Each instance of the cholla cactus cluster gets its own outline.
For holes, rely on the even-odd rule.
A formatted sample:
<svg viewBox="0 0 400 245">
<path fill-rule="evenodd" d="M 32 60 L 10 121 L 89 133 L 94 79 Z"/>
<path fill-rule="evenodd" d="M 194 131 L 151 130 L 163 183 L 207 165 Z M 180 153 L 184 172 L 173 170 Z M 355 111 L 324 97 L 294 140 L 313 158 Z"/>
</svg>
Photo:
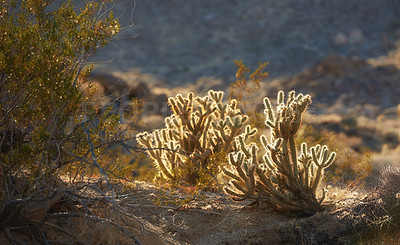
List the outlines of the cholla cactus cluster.
<svg viewBox="0 0 400 245">
<path fill-rule="evenodd" d="M 232 144 L 239 135 L 245 138 L 255 134 L 256 130 L 244 125 L 247 119 L 237 107 L 237 100 L 232 100 L 228 103 L 223 102 L 223 92 L 210 90 L 207 96 L 203 97 L 194 97 L 193 93 L 189 93 L 186 98 L 181 95 L 177 95 L 176 98 L 169 98 L 169 103 L 172 107 L 173 115 L 165 119 L 166 128 L 142 133 L 138 135 L 138 141 L 141 146 L 145 148 L 155 163 L 159 171 L 159 176 L 171 182 L 184 184 L 195 185 L 204 180 L 206 174 L 208 181 L 212 179 L 212 175 L 219 172 L 221 168 L 210 163 L 210 157 L 216 154 L 223 153 L 228 154 L 232 149 Z"/>
<path fill-rule="evenodd" d="M 249 198 L 266 202 L 276 210 L 284 212 L 300 212 L 311 214 L 321 210 L 321 204 L 324 199 L 325 193 L 318 197 L 318 187 L 324 173 L 324 169 L 331 165 L 335 157 L 335 153 L 330 153 L 327 147 L 319 145 L 312 147 L 308 150 L 307 144 L 302 142 L 300 155 L 295 144 L 295 136 L 301 124 L 303 112 L 311 101 L 310 96 L 300 94 L 296 96 L 294 91 L 289 93 L 288 99 L 284 102 L 284 94 L 281 90 L 278 94 L 276 111 L 273 109 L 268 98 L 264 98 L 265 112 L 267 117 L 266 124 L 271 129 L 271 137 L 261 136 L 261 143 L 266 152 L 259 160 L 258 153 L 258 147 L 253 143 L 247 144 L 242 136 L 235 140 L 234 145 L 238 150 L 229 154 L 229 167 L 224 169 L 224 173 L 232 179 L 229 186 L 225 188 L 226 192 L 239 200 Z"/>
</svg>

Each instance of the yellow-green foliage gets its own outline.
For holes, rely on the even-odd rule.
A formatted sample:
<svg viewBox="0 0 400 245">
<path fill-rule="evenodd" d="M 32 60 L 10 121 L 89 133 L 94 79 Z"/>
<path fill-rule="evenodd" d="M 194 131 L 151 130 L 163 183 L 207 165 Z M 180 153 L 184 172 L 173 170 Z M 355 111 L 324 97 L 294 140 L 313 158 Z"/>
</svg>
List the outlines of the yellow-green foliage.
<svg viewBox="0 0 400 245">
<path fill-rule="evenodd" d="M 237 80 L 230 85 L 230 91 L 229 96 L 241 102 L 245 102 L 245 99 L 250 96 L 260 88 L 261 82 L 264 79 L 268 76 L 268 72 L 263 72 L 268 64 L 267 62 L 263 63 L 260 63 L 258 68 L 254 72 L 248 76 L 246 75 L 251 71 L 244 64 L 242 60 L 235 60 L 235 64 L 236 64 L 238 68 L 235 76 Z M 249 82 L 250 79 L 251 85 Z"/>
<path fill-rule="evenodd" d="M 300 94 L 296 96 L 294 91 L 290 92 L 288 98 L 285 103 L 284 93 L 280 90 L 277 101 L 277 108 L 274 110 L 269 99 L 265 98 L 264 103 L 266 108 L 265 113 L 267 117 L 266 124 L 271 129 L 271 135 L 269 139 L 263 134 L 260 139 L 266 153 L 259 160 L 258 153 L 258 148 L 255 143 L 246 144 L 245 139 L 240 136 L 235 143 L 235 148 L 241 149 L 229 154 L 230 167 L 224 169 L 224 173 L 232 179 L 229 186 L 225 188 L 226 192 L 236 198 L 242 199 L 249 198 L 266 202 L 274 209 L 284 212 L 299 212 L 311 214 L 321 209 L 321 204 L 324 198 L 324 191 L 320 198 L 317 192 L 321 180 L 324 174 L 324 169 L 331 165 L 335 157 L 335 153 L 330 153 L 326 146 L 317 145 L 308 149 L 307 144 L 303 141 L 299 155 L 295 141 L 295 136 L 301 124 L 302 114 L 311 100 L 310 96 Z"/>
<path fill-rule="evenodd" d="M 137 136 L 139 144 L 146 149 L 158 169 L 161 177 L 173 183 L 186 184 L 191 185 L 208 184 L 220 170 L 220 163 L 211 159 L 218 158 L 219 160 L 221 154 L 228 154 L 232 149 L 232 143 L 238 135 L 242 134 L 246 138 L 254 134 L 257 130 L 251 130 L 249 126 L 245 127 L 247 116 L 244 116 L 238 108 L 236 100 L 231 100 L 228 104 L 223 101 L 224 92 L 220 91 L 218 92 L 210 90 L 207 96 L 201 97 L 194 97 L 193 93 L 189 93 L 186 98 L 181 95 L 177 95 L 176 98 L 169 98 L 169 102 L 172 108 L 173 114 L 165 119 L 166 128 L 142 133 Z"/>
<path fill-rule="evenodd" d="M 307 142 L 310 144 L 317 144 L 326 145 L 331 149 L 337 152 L 337 156 L 334 164 L 332 164 L 325 174 L 325 181 L 330 184 L 342 184 L 347 186 L 351 185 L 358 186 L 365 184 L 366 179 L 370 176 L 373 170 L 373 164 L 371 160 L 370 154 L 367 150 L 360 153 L 353 150 L 348 146 L 345 146 L 347 142 L 347 138 L 341 139 L 339 135 L 333 132 L 328 131 L 328 130 L 318 126 L 304 123 L 299 130 L 296 136 L 295 142 L 301 144 L 301 142 Z"/>
<path fill-rule="evenodd" d="M 240 107 L 243 111 L 249 118 L 248 124 L 260 129 L 263 125 L 263 113 L 254 109 L 257 105 L 255 98 L 257 94 L 261 87 L 261 81 L 268 77 L 268 72 L 264 72 L 268 64 L 267 62 L 263 63 L 260 63 L 257 69 L 249 75 L 250 69 L 244 65 L 243 61 L 239 60 L 235 60 L 236 66 L 237 64 L 236 81 L 230 85 L 229 90 L 229 97 L 237 100 Z"/>
<path fill-rule="evenodd" d="M 72 166 L 76 170 L 80 169 L 86 171 L 95 154 L 101 153 L 106 147 L 105 143 L 114 140 L 117 136 L 114 132 L 118 124 L 118 117 L 107 112 L 102 115 L 96 113 L 97 105 L 91 102 L 88 94 L 81 91 L 80 85 L 88 76 L 91 67 L 85 69 L 87 57 L 95 53 L 98 47 L 105 45 L 119 30 L 119 24 L 105 8 L 104 1 L 87 1 L 86 5 L 78 12 L 70 0 L 52 12 L 48 7 L 52 2 L 48 0 L 31 0 L 19 1 L 5 0 L 0 3 L 0 147 L 0 167 L 1 189 L 6 190 L 5 196 L 11 197 L 14 193 L 9 185 L 16 176 L 27 175 L 32 182 L 30 186 L 33 190 L 36 183 L 53 183 L 43 179 L 56 176 L 56 171 L 62 166 L 74 163 L 84 163 L 86 167 Z M 96 159 L 96 164 L 102 160 Z"/>
</svg>

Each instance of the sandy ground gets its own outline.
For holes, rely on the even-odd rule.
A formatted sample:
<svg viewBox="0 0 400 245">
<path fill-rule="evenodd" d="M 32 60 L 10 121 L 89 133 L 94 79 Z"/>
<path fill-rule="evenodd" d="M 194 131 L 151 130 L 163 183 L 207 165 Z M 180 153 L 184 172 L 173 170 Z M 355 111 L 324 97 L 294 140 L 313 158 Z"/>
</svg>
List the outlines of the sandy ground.
<svg viewBox="0 0 400 245">
<path fill-rule="evenodd" d="M 312 242 L 319 244 L 340 244 L 346 240 L 342 237 L 348 229 L 345 223 L 340 221 L 337 216 L 324 212 L 308 218 L 288 217 L 274 212 L 267 207 L 262 205 L 249 206 L 249 201 L 237 203 L 223 195 L 209 192 L 201 192 L 196 196 L 186 194 L 181 190 L 173 190 L 169 191 L 143 182 L 135 182 L 135 188 L 120 202 L 124 205 L 132 208 L 132 213 L 149 223 L 162 229 L 162 236 L 166 244 L 281 244 L 300 244 Z M 183 200 L 190 200 L 189 204 L 182 204 Z"/>
</svg>

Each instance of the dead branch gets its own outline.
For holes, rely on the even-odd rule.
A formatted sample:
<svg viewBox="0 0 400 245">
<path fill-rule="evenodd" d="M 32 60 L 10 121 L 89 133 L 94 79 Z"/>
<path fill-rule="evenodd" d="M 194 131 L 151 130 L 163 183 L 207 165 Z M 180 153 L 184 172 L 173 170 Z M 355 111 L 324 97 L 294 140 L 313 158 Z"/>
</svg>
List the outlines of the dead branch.
<svg viewBox="0 0 400 245">
<path fill-rule="evenodd" d="M 23 245 L 27 243 L 26 242 L 16 237 L 11 234 L 10 229 L 6 228 L 4 230 L 7 237 L 9 241 L 13 244 L 19 245 Z"/>
<path fill-rule="evenodd" d="M 48 214 L 49 219 L 56 218 L 70 218 L 72 217 L 85 218 L 100 222 L 102 223 L 106 223 L 110 224 L 114 226 L 127 235 L 135 242 L 135 244 L 141 245 L 141 243 L 137 240 L 135 236 L 125 228 L 118 224 L 108 219 L 104 219 L 97 216 L 80 213 L 66 213 L 64 212 L 60 213 Z"/>
</svg>

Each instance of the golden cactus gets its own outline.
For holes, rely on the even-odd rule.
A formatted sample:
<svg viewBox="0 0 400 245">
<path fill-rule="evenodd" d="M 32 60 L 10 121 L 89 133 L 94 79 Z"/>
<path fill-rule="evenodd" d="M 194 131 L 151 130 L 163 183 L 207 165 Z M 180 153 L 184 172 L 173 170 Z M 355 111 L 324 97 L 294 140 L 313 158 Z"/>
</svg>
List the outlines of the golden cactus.
<svg viewBox="0 0 400 245">
<path fill-rule="evenodd" d="M 290 92 L 288 98 L 285 103 L 284 93 L 280 90 L 277 101 L 277 110 L 273 109 L 268 98 L 264 99 L 266 118 L 266 125 L 271 129 L 271 136 L 269 140 L 264 134 L 259 138 L 266 152 L 259 161 L 257 157 L 258 149 L 254 143 L 247 145 L 243 138 L 239 137 L 234 143 L 238 150 L 229 154 L 230 167 L 224 169 L 224 173 L 232 179 L 229 186 L 224 189 L 227 193 L 240 200 L 248 198 L 266 202 L 276 210 L 284 212 L 301 212 L 307 214 L 312 214 L 322 209 L 322 203 L 325 193 L 318 197 L 317 191 L 325 169 L 331 165 L 335 157 L 335 153 L 330 153 L 327 147 L 319 145 L 312 147 L 308 151 L 306 142 L 301 144 L 301 150 L 299 155 L 294 138 L 301 124 L 303 114 L 311 100 L 310 96 L 300 94 L 296 96 L 294 91 Z"/>
<path fill-rule="evenodd" d="M 166 128 L 142 133 L 137 136 L 139 144 L 144 147 L 155 163 L 162 178 L 175 183 L 194 185 L 198 184 L 199 179 L 204 179 L 204 175 L 208 175 L 208 180 L 212 181 L 212 175 L 220 171 L 216 166 L 210 166 L 210 156 L 221 153 L 229 153 L 232 149 L 232 142 L 240 135 L 246 138 L 256 133 L 255 129 L 250 129 L 250 126 L 244 127 L 247 117 L 238 109 L 236 100 L 232 100 L 228 103 L 223 102 L 224 92 L 210 90 L 207 96 L 203 97 L 194 97 L 193 93 L 189 93 L 186 98 L 181 95 L 168 99 L 174 114 L 165 119 Z M 244 132 L 242 128 L 247 128 Z"/>
</svg>

